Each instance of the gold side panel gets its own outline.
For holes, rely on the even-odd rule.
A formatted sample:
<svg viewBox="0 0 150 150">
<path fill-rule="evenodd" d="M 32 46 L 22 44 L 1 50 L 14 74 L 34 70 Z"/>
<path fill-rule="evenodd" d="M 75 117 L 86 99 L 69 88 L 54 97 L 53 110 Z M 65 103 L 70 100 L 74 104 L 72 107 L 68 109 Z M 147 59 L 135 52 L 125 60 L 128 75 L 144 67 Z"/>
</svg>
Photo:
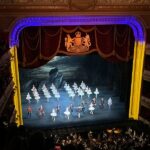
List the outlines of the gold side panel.
<svg viewBox="0 0 150 150">
<path fill-rule="evenodd" d="M 129 114 L 129 118 L 134 118 L 132 119 L 138 120 L 139 112 L 139 108 L 141 93 L 141 86 L 143 70 L 143 66 L 145 50 L 145 42 L 136 41 L 135 43 L 134 50 L 133 64 L 132 73 L 132 79 L 131 88 L 130 101 Z"/>
<path fill-rule="evenodd" d="M 18 64 L 17 49 L 16 47 L 12 47 L 10 50 L 11 56 L 12 54 L 11 64 L 11 68 L 12 74 L 14 85 L 15 92 L 14 97 L 14 103 L 16 111 L 16 121 L 17 125 L 21 125 L 23 124 L 22 113 L 21 97 L 20 90 L 20 84 L 19 75 Z"/>
</svg>

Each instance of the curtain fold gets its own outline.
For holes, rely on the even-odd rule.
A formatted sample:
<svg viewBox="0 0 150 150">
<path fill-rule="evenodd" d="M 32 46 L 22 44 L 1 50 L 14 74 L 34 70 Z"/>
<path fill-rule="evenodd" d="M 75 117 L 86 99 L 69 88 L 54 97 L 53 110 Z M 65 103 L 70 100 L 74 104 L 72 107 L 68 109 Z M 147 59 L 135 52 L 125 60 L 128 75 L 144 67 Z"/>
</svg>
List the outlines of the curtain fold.
<svg viewBox="0 0 150 150">
<path fill-rule="evenodd" d="M 113 56 L 113 54 L 115 49 L 114 45 L 115 47 L 114 38 L 114 26 L 97 26 L 96 31 L 96 41 L 97 49 L 100 55 L 104 58 L 108 58 L 112 56 Z"/>
<path fill-rule="evenodd" d="M 132 58 L 134 46 L 134 38 L 133 33 L 130 27 L 126 25 L 99 25 L 97 26 L 55 26 L 57 27 L 52 26 L 44 27 L 46 26 L 40 27 L 28 27 L 22 30 L 20 37 L 20 43 L 19 47 L 18 54 L 19 65 L 23 67 L 29 68 L 33 68 L 38 67 L 48 62 L 52 58 L 56 55 L 83 55 L 88 54 L 94 52 L 98 52 L 99 55 L 105 59 L 116 62 L 121 61 L 129 61 L 130 58 Z M 70 46 L 75 49 L 71 51 L 67 50 L 66 43 L 65 43 L 67 38 L 67 44 L 71 44 Z M 88 38 L 88 48 L 84 43 Z M 76 46 L 79 49 L 76 52 Z M 68 42 L 70 37 L 70 43 Z"/>
<path fill-rule="evenodd" d="M 41 42 L 40 59 L 43 59 L 48 60 L 52 58 L 50 57 L 53 57 L 59 50 L 61 38 L 61 28 L 59 27 L 50 27 L 52 28 L 46 27 L 41 27 L 41 38 L 40 36 Z"/>
</svg>

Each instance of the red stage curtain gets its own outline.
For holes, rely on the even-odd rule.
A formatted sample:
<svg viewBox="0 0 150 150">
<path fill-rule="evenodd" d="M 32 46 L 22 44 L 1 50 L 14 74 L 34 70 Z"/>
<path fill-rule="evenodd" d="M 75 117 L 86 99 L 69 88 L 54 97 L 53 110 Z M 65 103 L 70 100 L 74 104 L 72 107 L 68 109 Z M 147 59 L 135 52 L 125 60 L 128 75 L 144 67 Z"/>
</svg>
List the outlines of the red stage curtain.
<svg viewBox="0 0 150 150">
<path fill-rule="evenodd" d="M 29 68 L 33 68 L 38 67 L 46 63 L 53 57 L 56 55 L 83 55 L 88 54 L 95 51 L 99 53 L 101 57 L 108 60 L 117 62 L 118 61 L 127 61 L 131 58 L 133 54 L 134 42 L 134 38 L 132 30 L 126 25 L 100 25 L 98 26 L 72 26 L 52 27 L 54 26 L 48 27 L 30 27 L 26 28 L 21 32 L 20 37 L 20 43 L 18 52 L 18 56 L 19 64 L 23 67 Z M 75 33 L 78 31 L 81 33 L 81 37 L 85 37 L 87 33 L 90 37 L 91 45 L 88 50 L 80 53 L 76 52 L 68 52 L 65 46 L 65 39 L 67 34 L 69 34 L 71 38 L 77 37 Z"/>
</svg>

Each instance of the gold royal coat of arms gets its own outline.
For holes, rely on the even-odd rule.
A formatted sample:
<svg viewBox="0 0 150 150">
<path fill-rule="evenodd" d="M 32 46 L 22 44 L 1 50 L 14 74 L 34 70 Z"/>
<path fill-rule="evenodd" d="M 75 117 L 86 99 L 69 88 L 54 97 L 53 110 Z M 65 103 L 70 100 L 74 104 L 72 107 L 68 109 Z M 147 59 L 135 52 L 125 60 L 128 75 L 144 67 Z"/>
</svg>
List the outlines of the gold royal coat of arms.
<svg viewBox="0 0 150 150">
<path fill-rule="evenodd" d="M 81 32 L 77 31 L 75 34 L 75 37 L 71 38 L 70 34 L 67 34 L 65 38 L 65 46 L 68 52 L 72 52 L 79 53 L 89 51 L 89 47 L 91 46 L 90 38 L 89 34 L 86 33 L 85 37 L 81 37 Z"/>
</svg>

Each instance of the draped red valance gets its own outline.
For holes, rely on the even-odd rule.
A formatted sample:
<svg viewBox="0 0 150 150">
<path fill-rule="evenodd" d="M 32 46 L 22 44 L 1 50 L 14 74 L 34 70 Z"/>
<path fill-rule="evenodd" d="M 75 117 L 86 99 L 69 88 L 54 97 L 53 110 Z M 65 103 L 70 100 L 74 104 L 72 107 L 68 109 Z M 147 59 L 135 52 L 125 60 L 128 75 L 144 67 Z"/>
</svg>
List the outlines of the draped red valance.
<svg viewBox="0 0 150 150">
<path fill-rule="evenodd" d="M 98 52 L 100 56 L 104 58 L 105 59 L 113 61 L 127 61 L 133 56 L 134 38 L 133 33 L 129 26 L 125 25 L 100 25 L 98 26 L 65 26 L 59 27 L 61 26 L 52 27 L 54 26 L 44 27 L 30 27 L 26 28 L 21 32 L 20 37 L 20 43 L 18 53 L 19 66 L 31 68 L 38 67 L 44 64 L 56 55 L 61 55 L 59 54 L 68 55 L 83 55 L 88 54 L 92 52 Z M 75 51 L 68 51 L 65 44 L 65 40 L 67 36 L 68 33 L 72 39 L 74 38 L 75 39 L 77 35 L 76 32 L 80 32 L 82 38 L 86 37 L 87 33 L 89 35 L 90 41 L 90 45 L 88 50 L 83 51 L 79 52 Z M 80 44 L 80 39 L 79 42 Z"/>
</svg>

